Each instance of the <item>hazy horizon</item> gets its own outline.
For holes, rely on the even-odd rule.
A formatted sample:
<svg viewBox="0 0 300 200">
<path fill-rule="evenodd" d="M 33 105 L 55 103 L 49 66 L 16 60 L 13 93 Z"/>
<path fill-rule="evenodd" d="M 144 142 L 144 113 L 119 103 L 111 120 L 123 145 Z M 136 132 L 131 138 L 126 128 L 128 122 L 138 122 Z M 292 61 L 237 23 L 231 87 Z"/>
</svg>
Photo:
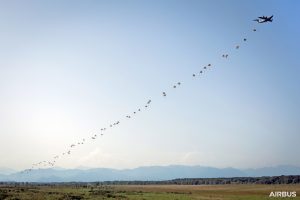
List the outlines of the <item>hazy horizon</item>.
<svg viewBox="0 0 300 200">
<path fill-rule="evenodd" d="M 300 148 L 296 148 L 300 140 L 300 68 L 299 55 L 300 49 L 299 2 L 293 1 L 206 1 L 134 1 L 70 1 L 8 1 L 2 0 L 0 4 L 0 146 L 0 166 L 20 170 L 31 167 L 33 163 L 48 160 L 69 149 L 70 145 L 84 138 L 89 138 L 103 127 L 120 120 L 120 125 L 107 131 L 104 135 L 75 148 L 70 155 L 58 160 L 56 166 L 71 168 L 82 166 L 97 168 L 103 167 L 121 169 L 152 165 L 195 165 L 216 167 L 255 168 L 283 165 L 300 166 Z M 252 20 L 261 15 L 274 15 L 274 22 L 266 24 L 258 24 Z M 129 121 L 124 117 L 142 107 L 150 98 L 152 102 L 149 107 Z M 192 74 L 210 62 L 213 66 L 200 77 L 193 78 Z M 171 87 L 179 81 L 182 83 L 175 90 Z M 229 57 L 225 59 L 220 56 L 227 53 Z M 162 96 L 163 91 L 167 92 L 167 97 Z M 251 30 L 257 28 L 256 33 Z"/>
<path fill-rule="evenodd" d="M 145 165 L 130 167 L 121 168 L 115 167 L 117 168 L 111 167 L 96 167 L 80 166 L 72 167 L 68 168 L 60 166 L 49 167 L 41 168 L 42 169 L 53 169 L 60 170 L 58 169 L 71 170 L 77 169 L 81 170 L 98 169 L 104 168 L 103 169 L 123 170 L 132 170 L 140 168 L 162 167 L 180 166 L 185 167 L 200 167 L 222 169 L 226 169 L 230 168 L 240 170 L 250 170 L 248 169 L 254 170 L 268 168 L 273 168 L 282 167 L 280 168 L 289 167 L 293 167 L 300 168 L 300 166 L 294 165 L 276 165 L 259 167 L 255 168 L 256 167 L 247 167 L 243 168 L 231 167 L 230 166 L 226 167 L 218 167 L 202 165 L 195 164 L 195 165 L 175 164 L 166 164 L 164 165 Z M 1 170 L 5 171 L 6 170 L 13 170 L 13 174 L 15 172 L 20 172 L 24 170 L 25 169 L 17 169 L 4 167 L 0 167 L 0 173 L 1 175 Z M 38 170 L 40 169 L 35 169 Z"/>
</svg>

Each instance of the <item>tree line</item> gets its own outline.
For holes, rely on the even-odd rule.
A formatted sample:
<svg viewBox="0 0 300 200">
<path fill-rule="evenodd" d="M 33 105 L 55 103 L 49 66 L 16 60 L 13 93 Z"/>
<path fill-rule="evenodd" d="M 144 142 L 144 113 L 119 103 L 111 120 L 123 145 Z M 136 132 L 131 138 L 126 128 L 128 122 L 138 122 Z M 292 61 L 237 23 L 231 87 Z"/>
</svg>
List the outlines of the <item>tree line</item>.
<svg viewBox="0 0 300 200">
<path fill-rule="evenodd" d="M 94 186 L 107 185 L 171 185 L 169 184 L 178 185 L 211 185 L 234 184 L 300 184 L 300 175 L 291 175 L 287 176 L 281 175 L 283 176 L 274 176 L 252 177 L 243 177 L 221 178 L 183 178 L 170 180 L 158 181 L 110 181 L 88 182 L 58 182 L 54 183 L 28 182 L 0 182 L 0 185 L 27 186 L 25 185 L 66 185 L 84 187 Z"/>
<path fill-rule="evenodd" d="M 274 176 L 268 177 L 270 176 L 258 177 L 243 177 L 221 178 L 184 178 L 162 181 L 111 181 L 99 182 L 99 184 L 110 185 L 153 185 L 151 184 L 164 185 L 172 184 L 179 185 L 210 185 L 231 184 L 299 184 L 300 182 L 300 177 L 299 175 L 295 175 L 285 176 L 281 175 L 283 176 Z"/>
</svg>

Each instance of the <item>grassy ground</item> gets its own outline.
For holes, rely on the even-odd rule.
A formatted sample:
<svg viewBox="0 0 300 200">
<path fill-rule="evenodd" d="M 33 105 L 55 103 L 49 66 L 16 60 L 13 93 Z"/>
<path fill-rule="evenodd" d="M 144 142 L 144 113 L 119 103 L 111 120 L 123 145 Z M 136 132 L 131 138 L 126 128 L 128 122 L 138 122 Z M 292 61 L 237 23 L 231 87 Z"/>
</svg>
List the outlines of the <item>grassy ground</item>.
<svg viewBox="0 0 300 200">
<path fill-rule="evenodd" d="M 295 199 L 300 199 L 300 185 L 252 185 L 209 185 L 195 186 L 173 185 L 150 185 L 142 186 L 138 185 L 102 186 L 79 187 L 71 186 L 25 186 L 27 187 L 0 186 L 0 200 L 28 200 L 62 200 L 99 199 L 116 199 L 139 200 L 148 200 L 152 199 L 159 200 L 251 200 L 270 199 L 269 195 L 271 191 L 296 191 L 298 195 Z"/>
</svg>

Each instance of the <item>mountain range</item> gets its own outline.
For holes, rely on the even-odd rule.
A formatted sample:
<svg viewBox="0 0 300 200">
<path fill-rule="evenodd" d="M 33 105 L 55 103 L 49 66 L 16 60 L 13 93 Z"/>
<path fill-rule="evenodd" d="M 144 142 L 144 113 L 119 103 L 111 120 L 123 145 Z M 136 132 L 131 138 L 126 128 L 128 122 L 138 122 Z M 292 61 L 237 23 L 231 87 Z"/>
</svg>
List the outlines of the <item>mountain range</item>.
<svg viewBox="0 0 300 200">
<path fill-rule="evenodd" d="M 0 181 L 35 182 L 69 182 L 73 181 L 84 182 L 109 181 L 117 181 L 115 180 L 130 181 L 136 180 L 145 181 L 152 181 L 169 180 L 179 178 L 207 178 L 230 177 L 252 177 L 269 176 L 292 175 L 300 175 L 300 167 L 286 165 L 282 165 L 274 167 L 269 167 L 253 169 L 220 168 L 199 166 L 171 165 L 169 166 L 152 166 L 140 167 L 132 169 L 125 169 L 121 170 L 106 168 L 94 168 L 90 169 L 86 168 L 76 169 L 52 168 L 35 170 L 26 173 L 16 172 L 13 170 L 0 168 Z"/>
</svg>

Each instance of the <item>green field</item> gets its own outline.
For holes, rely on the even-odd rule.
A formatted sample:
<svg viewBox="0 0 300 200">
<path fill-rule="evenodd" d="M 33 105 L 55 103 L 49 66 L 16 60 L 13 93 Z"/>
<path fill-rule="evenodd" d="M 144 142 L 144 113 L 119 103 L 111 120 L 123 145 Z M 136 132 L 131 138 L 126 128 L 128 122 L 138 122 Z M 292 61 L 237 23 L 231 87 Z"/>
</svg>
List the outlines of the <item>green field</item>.
<svg viewBox="0 0 300 200">
<path fill-rule="evenodd" d="M 4 185 L 0 186 L 0 200 L 18 200 L 16 199 L 25 200 L 62 200 L 99 199 L 112 199 L 145 200 L 153 199 L 170 200 L 227 200 L 231 199 L 236 200 L 246 200 L 271 199 L 269 195 L 271 191 L 296 191 L 299 196 L 291 199 L 300 199 L 300 185 L 260 185 L 248 184 L 242 185 L 199 185 L 195 186 L 189 185 L 129 185 L 107 186 L 70 186 L 66 185 L 54 186 L 37 186 L 33 185 L 25 186 L 16 186 Z"/>
</svg>

